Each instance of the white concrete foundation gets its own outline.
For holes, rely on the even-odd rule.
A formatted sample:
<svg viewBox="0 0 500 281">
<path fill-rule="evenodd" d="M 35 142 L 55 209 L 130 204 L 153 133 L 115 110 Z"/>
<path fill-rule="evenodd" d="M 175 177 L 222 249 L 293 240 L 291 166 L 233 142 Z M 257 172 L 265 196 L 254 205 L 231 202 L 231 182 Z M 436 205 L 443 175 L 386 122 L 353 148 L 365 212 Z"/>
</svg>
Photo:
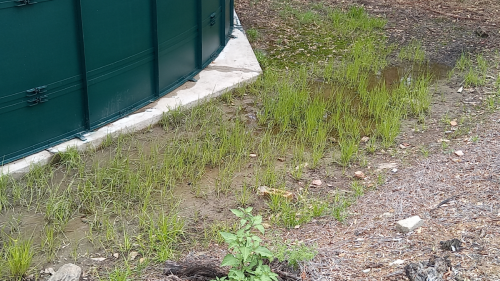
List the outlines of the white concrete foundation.
<svg viewBox="0 0 500 281">
<path fill-rule="evenodd" d="M 108 135 L 116 136 L 121 133 L 128 133 L 138 131 L 158 122 L 164 112 L 179 106 L 193 106 L 204 100 L 216 97 L 242 84 L 252 82 L 261 74 L 262 70 L 243 31 L 237 28 L 240 24 L 236 16 L 236 22 L 233 34 L 236 38 L 230 39 L 227 45 L 218 57 L 209 66 L 199 73 L 197 82 L 188 82 L 159 100 L 136 113 L 130 115 L 85 135 L 86 140 L 73 139 L 56 146 L 0 167 L 0 175 L 8 174 L 14 177 L 18 177 L 28 172 L 31 166 L 35 164 L 48 164 L 55 153 L 64 151 L 71 147 L 75 147 L 80 151 L 99 146 Z"/>
</svg>

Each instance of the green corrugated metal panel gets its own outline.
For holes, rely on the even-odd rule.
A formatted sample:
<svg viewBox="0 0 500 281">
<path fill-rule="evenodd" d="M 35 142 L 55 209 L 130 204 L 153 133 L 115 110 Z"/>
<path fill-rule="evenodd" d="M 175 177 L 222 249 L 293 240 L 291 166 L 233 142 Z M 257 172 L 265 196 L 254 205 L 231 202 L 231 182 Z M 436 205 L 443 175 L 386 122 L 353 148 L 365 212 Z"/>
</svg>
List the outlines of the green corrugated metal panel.
<svg viewBox="0 0 500 281">
<path fill-rule="evenodd" d="M 120 0 L 83 0 L 82 5 L 83 33 L 85 45 L 85 53 L 87 69 L 90 125 L 93 129 L 108 121 L 124 115 L 133 108 L 143 104 L 154 98 L 154 61 L 152 14 L 151 2 L 143 0 L 130 0 L 126 1 Z"/>
<path fill-rule="evenodd" d="M 178 1 L 156 0 L 13 0 L 0 2 L 0 122 L 0 160 L 5 163 L 55 144 L 84 131 L 96 128 L 112 121 L 159 97 L 191 78 L 212 61 L 225 43 L 231 31 L 232 23 L 233 0 L 190 0 Z"/>
<path fill-rule="evenodd" d="M 226 38 L 229 39 L 229 37 L 231 33 L 231 26 L 233 16 L 232 11 L 232 0 L 224 0 L 225 4 L 225 26 L 224 33 Z"/>
<path fill-rule="evenodd" d="M 75 5 L 73 1 L 60 0 L 40 1 L 35 5 L 17 6 L 19 2 L 12 1 L 2 2 L 0 8 L 0 155 L 0 162 L 24 155 L 84 129 L 84 111 L 82 91 L 81 67 L 79 55 Z"/>
<path fill-rule="evenodd" d="M 221 46 L 221 37 L 224 36 L 222 32 L 221 34 L 222 21 L 225 17 L 221 16 L 222 10 L 221 0 L 203 0 L 201 9 L 202 13 L 202 55 L 203 67 L 210 63 L 214 59 L 216 54 L 219 50 Z"/>
<path fill-rule="evenodd" d="M 158 1 L 157 9 L 159 14 L 158 21 L 159 66 L 159 75 L 160 91 L 163 92 L 184 82 L 186 78 L 190 78 L 198 68 L 197 58 L 199 29 L 197 12 L 199 4 L 197 0 L 186 0 L 182 1 Z M 173 69 L 172 65 L 178 66 Z"/>
</svg>

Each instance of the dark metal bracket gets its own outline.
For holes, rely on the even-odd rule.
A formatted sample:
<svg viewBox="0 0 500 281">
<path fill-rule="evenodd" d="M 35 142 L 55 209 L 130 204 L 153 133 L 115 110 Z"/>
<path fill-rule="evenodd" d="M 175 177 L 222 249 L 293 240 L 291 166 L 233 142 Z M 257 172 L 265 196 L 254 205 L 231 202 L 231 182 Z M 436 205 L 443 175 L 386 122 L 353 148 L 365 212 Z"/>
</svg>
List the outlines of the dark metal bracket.
<svg viewBox="0 0 500 281">
<path fill-rule="evenodd" d="M 40 104 L 40 103 L 44 103 L 48 101 L 48 99 L 47 95 L 42 95 L 44 96 L 39 96 L 32 99 L 28 100 L 29 106 L 34 106 Z"/>
<path fill-rule="evenodd" d="M 188 81 L 193 82 L 198 82 L 198 80 L 197 79 L 193 77 L 193 78 L 188 79 Z"/>
<path fill-rule="evenodd" d="M 210 26 L 214 26 L 216 22 L 216 14 L 215 12 L 211 14 L 210 17 Z"/>
<path fill-rule="evenodd" d="M 30 98 L 27 100 L 29 107 L 37 105 L 41 103 L 44 103 L 48 101 L 48 96 L 44 95 L 47 91 L 47 86 L 41 86 L 39 87 L 33 88 L 26 91 L 26 97 Z"/>
<path fill-rule="evenodd" d="M 76 134 L 75 137 L 82 141 L 87 141 L 87 139 L 84 135 L 83 133 L 78 133 L 80 134 Z"/>
<path fill-rule="evenodd" d="M 16 5 L 18 7 L 29 5 L 37 4 L 37 2 L 30 2 L 33 0 L 16 0 L 16 2 L 20 4 Z"/>
<path fill-rule="evenodd" d="M 47 90 L 47 86 L 40 86 L 42 87 L 37 87 L 26 91 L 27 95 L 25 96 L 30 97 L 35 96 L 39 94 L 45 93 Z"/>
</svg>

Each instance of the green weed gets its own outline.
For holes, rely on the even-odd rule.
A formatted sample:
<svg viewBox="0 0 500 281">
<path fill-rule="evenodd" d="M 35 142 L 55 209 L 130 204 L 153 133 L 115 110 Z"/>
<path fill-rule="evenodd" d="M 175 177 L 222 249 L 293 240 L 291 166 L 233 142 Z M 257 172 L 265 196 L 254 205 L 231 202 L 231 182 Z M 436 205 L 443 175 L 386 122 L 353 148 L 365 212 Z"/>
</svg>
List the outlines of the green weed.
<svg viewBox="0 0 500 281">
<path fill-rule="evenodd" d="M 401 49 L 398 55 L 398 58 L 402 60 L 406 60 L 412 62 L 422 63 L 425 59 L 425 52 L 422 48 L 421 43 L 415 40 L 412 40 L 408 45 L 402 48 Z"/>
<path fill-rule="evenodd" d="M 55 157 L 59 157 L 60 160 L 59 163 L 68 167 L 69 168 L 74 168 L 79 167 L 82 163 L 82 159 L 80 154 L 76 147 L 71 147 L 66 150 L 67 151 L 57 153 Z"/>
<path fill-rule="evenodd" d="M 423 157 L 427 158 L 428 157 L 430 152 L 428 148 L 426 146 L 422 145 L 419 150 Z"/>
<path fill-rule="evenodd" d="M 247 29 L 245 32 L 250 42 L 253 42 L 257 40 L 260 35 L 260 34 L 258 30 L 254 28 L 249 28 L 251 29 Z"/>
<path fill-rule="evenodd" d="M 57 232 L 54 228 L 47 224 L 44 228 L 43 233 L 44 231 L 44 237 L 42 241 L 41 249 L 46 252 L 48 256 L 48 260 L 52 260 L 55 256 L 57 250 L 56 239 Z"/>
<path fill-rule="evenodd" d="M 472 62 L 470 56 L 470 55 L 462 53 L 460 57 L 455 64 L 455 69 L 457 69 L 459 71 L 464 71 L 469 68 L 472 67 Z"/>
<path fill-rule="evenodd" d="M 10 241 L 5 247 L 4 251 L 5 255 L 5 259 L 9 270 L 10 277 L 16 280 L 22 280 L 25 276 L 29 269 L 34 255 L 34 251 L 31 240 L 20 240 L 10 239 Z"/>
<path fill-rule="evenodd" d="M 128 278 L 132 275 L 132 273 L 129 267 L 126 266 L 125 268 L 117 267 L 112 271 L 108 274 L 108 278 L 107 278 L 103 280 L 110 281 L 128 281 L 132 279 Z"/>
<path fill-rule="evenodd" d="M 230 253 L 225 256 L 220 266 L 231 266 L 227 277 L 217 278 L 217 280 L 248 280 L 261 280 L 278 281 L 278 275 L 272 272 L 269 266 L 262 263 L 267 260 L 272 261 L 274 257 L 272 253 L 267 248 L 260 245 L 262 239 L 251 232 L 254 229 L 262 234 L 266 233 L 262 224 L 262 216 L 253 216 L 251 213 L 254 208 L 250 207 L 249 208 L 237 210 L 231 210 L 237 217 L 241 219 L 239 229 L 236 233 L 221 232 L 220 234 L 228 245 Z"/>
<path fill-rule="evenodd" d="M 351 187 L 354 193 L 355 197 L 362 197 L 360 196 L 364 195 L 364 191 L 365 187 L 364 188 L 363 184 L 358 181 L 354 181 L 351 183 Z"/>
<path fill-rule="evenodd" d="M 238 229 L 238 224 L 236 223 L 224 222 L 215 222 L 204 228 L 204 236 L 205 240 L 209 241 L 213 241 L 219 244 L 221 244 L 224 242 L 224 238 L 221 234 L 221 232 L 230 232 L 235 233 Z"/>
<path fill-rule="evenodd" d="M 351 199 L 346 196 L 347 195 L 341 194 L 339 193 L 341 192 L 337 192 L 334 197 L 332 209 L 331 214 L 335 219 L 341 222 L 343 222 L 347 217 L 347 210 L 351 205 Z"/>
<path fill-rule="evenodd" d="M 151 220 L 148 232 L 149 236 L 149 245 L 156 253 L 158 261 L 162 262 L 168 259 L 172 258 L 174 251 L 173 245 L 184 235 L 185 221 L 181 218 L 175 213 L 170 213 L 166 214 L 163 212 L 161 212 L 156 220 Z"/>
<path fill-rule="evenodd" d="M 245 183 L 243 183 L 243 185 L 240 191 L 236 194 L 237 196 L 238 203 L 243 207 L 245 207 L 252 203 L 253 201 L 253 192 L 252 188 Z"/>
<path fill-rule="evenodd" d="M 270 65 L 270 61 L 267 55 L 264 51 L 256 49 L 255 48 L 254 53 L 255 55 L 257 60 L 263 69 L 264 68 Z"/>
<path fill-rule="evenodd" d="M 290 228 L 300 225 L 308 221 L 312 218 L 310 211 L 305 205 L 298 203 L 293 203 L 288 199 L 282 196 L 278 195 L 271 195 L 269 200 L 268 205 L 270 209 L 273 214 L 271 220 L 276 224 L 284 226 Z"/>
<path fill-rule="evenodd" d="M 8 177 L 3 175 L 0 175 L 0 213 L 10 205 L 9 203 L 8 196 Z"/>
<path fill-rule="evenodd" d="M 308 246 L 304 244 L 300 244 L 288 245 L 280 241 L 274 242 L 273 252 L 276 259 L 281 262 L 286 262 L 295 269 L 298 269 L 300 263 L 309 261 L 313 259 L 317 255 L 317 251 L 315 246 Z"/>
<path fill-rule="evenodd" d="M 348 166 L 352 158 L 357 154 L 358 148 L 358 143 L 356 140 L 352 139 L 348 139 L 346 140 L 341 140 L 339 143 L 341 153 L 340 164 L 343 166 Z"/>
</svg>

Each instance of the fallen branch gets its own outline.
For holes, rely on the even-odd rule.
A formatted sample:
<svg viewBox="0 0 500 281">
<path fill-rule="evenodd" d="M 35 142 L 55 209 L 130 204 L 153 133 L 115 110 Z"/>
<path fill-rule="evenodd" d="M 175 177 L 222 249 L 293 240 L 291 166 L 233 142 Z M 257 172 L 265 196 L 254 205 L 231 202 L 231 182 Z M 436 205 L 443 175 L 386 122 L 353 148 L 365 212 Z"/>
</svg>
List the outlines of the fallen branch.
<svg viewBox="0 0 500 281">
<path fill-rule="evenodd" d="M 277 274 L 281 277 L 283 277 L 294 280 L 301 280 L 300 278 L 292 274 L 278 270 L 274 270 L 275 273 Z"/>
</svg>

